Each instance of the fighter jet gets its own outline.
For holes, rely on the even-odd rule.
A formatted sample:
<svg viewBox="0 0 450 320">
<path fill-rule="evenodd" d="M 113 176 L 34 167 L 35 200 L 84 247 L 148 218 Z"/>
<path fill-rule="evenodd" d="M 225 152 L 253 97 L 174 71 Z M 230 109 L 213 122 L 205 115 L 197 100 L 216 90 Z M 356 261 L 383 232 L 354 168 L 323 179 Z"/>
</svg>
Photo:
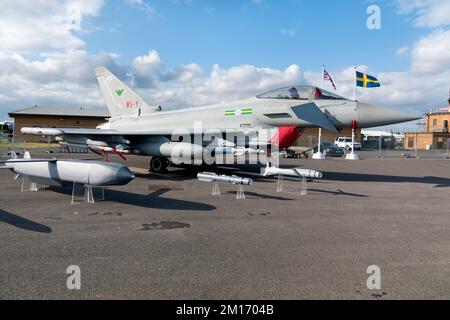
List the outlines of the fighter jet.
<svg viewBox="0 0 450 320">
<path fill-rule="evenodd" d="M 104 67 L 97 67 L 95 73 L 111 116 L 110 120 L 94 129 L 72 128 L 21 128 L 22 133 L 50 136 L 55 136 L 62 145 L 87 147 L 93 151 L 104 155 L 114 153 L 124 158 L 128 154 L 138 154 L 152 157 L 150 161 L 150 171 L 161 172 L 165 170 L 169 160 L 173 162 L 177 157 L 202 158 L 207 150 L 214 156 L 215 152 L 221 153 L 225 150 L 258 149 L 262 142 L 282 148 L 290 147 L 300 135 L 304 128 L 319 127 L 336 132 L 349 127 L 356 122 L 360 128 L 379 126 L 404 122 L 420 118 L 419 116 L 407 114 L 391 109 L 387 109 L 349 100 L 343 97 L 314 86 L 289 86 L 242 100 L 227 102 L 200 107 L 164 111 L 158 106 L 150 106 L 138 95 Z M 238 139 L 228 137 L 230 132 L 238 136 L 246 136 L 263 129 L 277 129 L 275 134 L 260 142 L 260 136 L 245 141 L 244 145 L 238 145 Z M 216 132 L 208 139 L 194 139 L 198 134 L 202 134 Z"/>
</svg>

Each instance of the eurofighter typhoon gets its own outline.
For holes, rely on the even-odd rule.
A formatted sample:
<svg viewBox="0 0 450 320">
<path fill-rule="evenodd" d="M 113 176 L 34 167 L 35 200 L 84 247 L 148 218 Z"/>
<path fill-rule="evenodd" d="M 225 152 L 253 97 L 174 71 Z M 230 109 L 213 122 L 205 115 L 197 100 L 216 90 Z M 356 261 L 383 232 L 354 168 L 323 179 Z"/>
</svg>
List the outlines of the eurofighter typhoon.
<svg viewBox="0 0 450 320">
<path fill-rule="evenodd" d="M 104 67 L 97 67 L 95 73 L 111 116 L 110 120 L 94 129 L 72 128 L 21 128 L 22 133 L 50 136 L 54 136 L 64 146 L 86 147 L 105 156 L 109 153 L 114 153 L 123 158 L 128 154 L 138 154 L 152 157 L 150 161 L 150 170 L 156 172 L 164 171 L 169 162 L 180 164 L 179 159 L 200 159 L 205 162 L 205 154 L 214 157 L 232 150 L 242 153 L 243 150 L 253 151 L 258 150 L 264 144 L 269 147 L 284 148 L 290 147 L 302 133 L 304 128 L 318 127 L 330 130 L 335 132 L 352 126 L 355 120 L 360 128 L 386 125 L 404 122 L 420 118 L 415 115 L 406 114 L 395 110 L 383 108 L 349 100 L 320 88 L 312 86 L 290 86 L 241 100 L 199 107 L 165 111 L 158 107 L 149 106 L 146 102 Z M 262 138 L 252 133 L 273 129 L 271 134 Z M 246 137 L 243 141 L 240 137 Z"/>
</svg>

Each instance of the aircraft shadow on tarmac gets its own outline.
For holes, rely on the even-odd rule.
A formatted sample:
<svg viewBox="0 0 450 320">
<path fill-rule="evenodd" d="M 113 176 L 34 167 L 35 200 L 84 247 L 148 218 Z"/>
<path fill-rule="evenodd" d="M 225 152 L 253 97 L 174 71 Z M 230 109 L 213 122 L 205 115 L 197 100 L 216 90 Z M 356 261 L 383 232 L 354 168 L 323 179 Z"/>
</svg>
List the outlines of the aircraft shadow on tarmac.
<svg viewBox="0 0 450 320">
<path fill-rule="evenodd" d="M 109 201 L 146 208 L 150 208 L 168 210 L 193 211 L 212 211 L 216 209 L 216 207 L 205 203 L 162 197 L 162 195 L 172 190 L 168 188 L 162 188 L 154 192 L 146 195 L 145 195 L 123 191 L 108 189 L 105 190 L 105 201 Z M 68 188 L 52 188 L 53 191 L 69 195 L 71 196 L 72 190 Z"/>
<path fill-rule="evenodd" d="M 3 222 L 24 230 L 36 232 L 40 233 L 44 233 L 48 234 L 52 232 L 51 228 L 47 226 L 19 216 L 5 211 L 0 209 L 0 222 Z"/>
<path fill-rule="evenodd" d="M 399 183 L 417 183 L 435 185 L 435 187 L 450 187 L 450 179 L 446 178 L 430 176 L 422 177 L 393 176 L 385 175 L 364 174 L 354 173 L 327 172 L 325 171 L 324 176 L 324 180 L 342 181 L 353 182 L 376 182 Z"/>
</svg>

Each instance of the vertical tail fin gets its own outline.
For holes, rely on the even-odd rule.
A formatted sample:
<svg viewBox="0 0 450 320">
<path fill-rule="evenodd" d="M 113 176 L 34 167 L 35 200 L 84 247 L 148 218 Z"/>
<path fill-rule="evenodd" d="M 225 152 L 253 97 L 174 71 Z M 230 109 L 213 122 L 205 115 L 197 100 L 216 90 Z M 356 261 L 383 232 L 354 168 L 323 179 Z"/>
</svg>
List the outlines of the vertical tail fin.
<svg viewBox="0 0 450 320">
<path fill-rule="evenodd" d="M 99 83 L 102 92 L 105 98 L 111 117 L 130 116 L 138 116 L 142 113 L 151 113 L 159 110 L 159 108 L 155 107 L 154 108 L 147 105 L 144 100 L 128 87 L 113 74 L 109 70 L 104 67 L 97 67 L 95 70 L 95 74 Z"/>
</svg>

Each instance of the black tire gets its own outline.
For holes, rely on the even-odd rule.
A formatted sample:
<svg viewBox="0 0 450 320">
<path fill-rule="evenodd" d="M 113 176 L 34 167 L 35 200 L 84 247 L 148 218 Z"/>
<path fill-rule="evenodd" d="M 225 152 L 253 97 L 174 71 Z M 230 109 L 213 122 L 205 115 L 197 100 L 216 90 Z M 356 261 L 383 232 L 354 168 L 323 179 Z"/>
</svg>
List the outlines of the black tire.
<svg viewBox="0 0 450 320">
<path fill-rule="evenodd" d="M 161 157 L 152 157 L 150 161 L 150 171 L 156 173 L 161 173 L 166 171 L 167 170 L 168 162 L 167 158 Z"/>
</svg>

